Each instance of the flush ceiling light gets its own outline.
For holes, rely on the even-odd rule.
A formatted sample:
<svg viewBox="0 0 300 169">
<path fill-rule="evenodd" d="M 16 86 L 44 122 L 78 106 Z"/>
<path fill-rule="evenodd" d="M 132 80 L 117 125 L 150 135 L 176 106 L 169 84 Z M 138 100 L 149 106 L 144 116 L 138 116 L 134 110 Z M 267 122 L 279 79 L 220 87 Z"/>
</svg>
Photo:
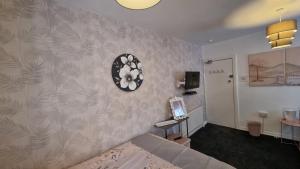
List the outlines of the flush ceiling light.
<svg viewBox="0 0 300 169">
<path fill-rule="evenodd" d="M 131 9 L 146 9 L 154 6 L 160 2 L 160 0 L 116 0 L 120 5 L 126 8 Z"/>
<path fill-rule="evenodd" d="M 272 49 L 276 48 L 280 48 L 289 46 L 292 44 L 292 40 L 295 39 L 295 34 L 297 31 L 297 21 L 295 20 L 281 20 L 281 14 L 280 17 L 280 22 L 269 25 L 266 29 L 266 37 L 271 45 Z M 277 10 L 277 12 L 281 12 L 283 9 L 281 8 Z"/>
</svg>

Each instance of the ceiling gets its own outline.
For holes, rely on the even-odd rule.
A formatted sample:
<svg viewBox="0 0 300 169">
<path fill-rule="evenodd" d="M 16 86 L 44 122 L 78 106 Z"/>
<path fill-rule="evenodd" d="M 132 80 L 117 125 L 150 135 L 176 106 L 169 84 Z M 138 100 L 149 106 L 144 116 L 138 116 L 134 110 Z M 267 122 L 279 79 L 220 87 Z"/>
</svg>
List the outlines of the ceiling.
<svg viewBox="0 0 300 169">
<path fill-rule="evenodd" d="M 143 27 L 160 32 L 167 33 L 190 42 L 197 43 L 202 45 L 210 42 L 208 41 L 217 42 L 256 32 L 263 31 L 266 24 L 279 19 L 278 15 L 275 11 L 280 7 L 284 7 L 286 11 L 290 11 L 290 13 L 285 13 L 285 17 L 294 17 L 300 15 L 300 0 L 161 0 L 161 2 L 155 6 L 146 10 L 130 10 L 122 7 L 114 0 L 60 0 L 65 5 L 92 10 L 100 14 Z"/>
</svg>

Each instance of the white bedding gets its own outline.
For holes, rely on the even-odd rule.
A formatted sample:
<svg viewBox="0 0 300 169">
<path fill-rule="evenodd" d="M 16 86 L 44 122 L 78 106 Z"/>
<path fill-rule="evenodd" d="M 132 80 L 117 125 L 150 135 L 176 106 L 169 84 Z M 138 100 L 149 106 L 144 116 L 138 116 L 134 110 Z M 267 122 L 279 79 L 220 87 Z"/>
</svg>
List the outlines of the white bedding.
<svg viewBox="0 0 300 169">
<path fill-rule="evenodd" d="M 108 151 L 99 156 L 89 160 L 77 165 L 70 168 L 68 169 L 179 169 L 181 168 L 177 167 L 170 163 L 154 155 L 135 145 L 130 142 L 126 142 L 128 143 L 123 144 Z"/>
<path fill-rule="evenodd" d="M 151 134 L 145 134 L 132 139 L 128 142 L 116 147 L 109 150 L 101 155 L 86 161 L 73 167 L 68 169 L 235 169 L 235 168 L 225 163 L 215 159 L 202 153 L 196 151 L 184 146 Z"/>
</svg>

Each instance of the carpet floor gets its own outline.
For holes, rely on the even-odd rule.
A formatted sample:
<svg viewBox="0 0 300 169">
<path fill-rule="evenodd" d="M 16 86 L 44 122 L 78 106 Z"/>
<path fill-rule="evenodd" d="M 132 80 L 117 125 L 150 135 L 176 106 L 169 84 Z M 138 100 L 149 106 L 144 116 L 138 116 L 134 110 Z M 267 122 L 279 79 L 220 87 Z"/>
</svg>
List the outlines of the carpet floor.
<svg viewBox="0 0 300 169">
<path fill-rule="evenodd" d="M 239 169 L 300 169 L 300 152 L 297 147 L 293 145 L 281 144 L 279 139 L 269 136 L 263 135 L 259 137 L 253 137 L 248 134 L 248 132 L 215 125 L 213 124 L 208 124 L 204 127 L 191 136 L 191 148 L 195 150 L 203 153 L 213 157 L 219 160 L 227 163 Z"/>
</svg>

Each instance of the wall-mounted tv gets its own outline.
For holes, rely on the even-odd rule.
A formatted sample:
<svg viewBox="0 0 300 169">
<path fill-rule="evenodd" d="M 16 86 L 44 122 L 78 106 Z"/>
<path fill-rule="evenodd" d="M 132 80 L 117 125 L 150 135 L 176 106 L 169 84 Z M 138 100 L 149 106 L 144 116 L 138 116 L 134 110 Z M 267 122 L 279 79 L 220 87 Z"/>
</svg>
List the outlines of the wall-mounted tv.
<svg viewBox="0 0 300 169">
<path fill-rule="evenodd" d="M 186 72 L 185 75 L 185 89 L 190 89 L 199 88 L 200 84 L 200 72 Z"/>
</svg>

